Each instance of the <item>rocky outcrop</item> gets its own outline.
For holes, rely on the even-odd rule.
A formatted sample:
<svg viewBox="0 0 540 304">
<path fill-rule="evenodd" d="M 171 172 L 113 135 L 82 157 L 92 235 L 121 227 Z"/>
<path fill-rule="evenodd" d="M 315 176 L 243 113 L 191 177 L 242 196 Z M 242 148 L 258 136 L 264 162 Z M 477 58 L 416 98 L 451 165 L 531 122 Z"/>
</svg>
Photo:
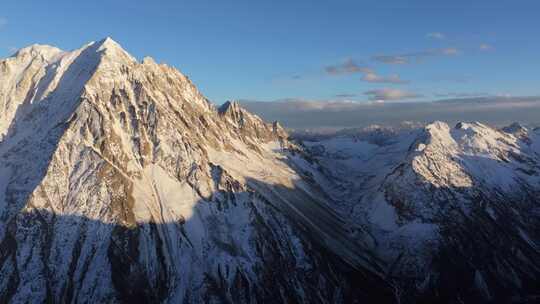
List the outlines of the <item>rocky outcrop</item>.
<svg viewBox="0 0 540 304">
<path fill-rule="evenodd" d="M 266 142 L 274 141 L 277 139 L 282 145 L 287 141 L 288 137 L 287 133 L 285 131 L 277 121 L 271 124 L 265 122 L 258 116 L 249 112 L 240 106 L 239 102 L 233 101 L 228 101 L 219 107 L 218 111 L 223 120 L 229 123 L 237 136 L 240 138 L 255 138 L 261 141 Z M 252 143 L 256 147 L 256 143 Z"/>
</svg>

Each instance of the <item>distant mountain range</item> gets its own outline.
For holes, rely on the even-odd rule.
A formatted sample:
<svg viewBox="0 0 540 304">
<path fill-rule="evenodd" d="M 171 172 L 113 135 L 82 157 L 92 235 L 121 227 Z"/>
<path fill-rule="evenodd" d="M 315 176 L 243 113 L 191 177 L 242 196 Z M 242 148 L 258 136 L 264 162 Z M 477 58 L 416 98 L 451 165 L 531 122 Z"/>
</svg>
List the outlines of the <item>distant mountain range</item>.
<svg viewBox="0 0 540 304">
<path fill-rule="evenodd" d="M 493 126 L 501 127 L 519 121 L 525 125 L 539 126 L 540 108 L 540 96 L 498 96 L 464 97 L 449 99 L 441 99 L 435 96 L 433 101 L 416 102 L 412 101 L 387 101 L 383 100 L 373 101 L 367 100 L 365 96 L 354 96 L 350 99 L 339 98 L 324 100 L 288 99 L 269 101 L 240 100 L 241 104 L 248 110 L 267 120 L 279 120 L 287 128 L 297 130 L 311 130 L 320 131 L 337 130 L 345 128 L 363 128 L 376 124 L 388 127 L 397 127 L 403 122 L 419 122 L 426 124 L 435 121 L 444 121 L 451 124 L 455 124 L 461 121 L 478 121 Z"/>
</svg>

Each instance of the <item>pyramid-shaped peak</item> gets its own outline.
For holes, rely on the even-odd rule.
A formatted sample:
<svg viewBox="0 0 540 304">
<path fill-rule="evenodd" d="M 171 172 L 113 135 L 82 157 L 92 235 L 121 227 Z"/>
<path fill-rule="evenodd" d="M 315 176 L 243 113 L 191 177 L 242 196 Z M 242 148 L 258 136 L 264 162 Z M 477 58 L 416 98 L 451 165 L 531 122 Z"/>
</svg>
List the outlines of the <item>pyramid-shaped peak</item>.
<svg viewBox="0 0 540 304">
<path fill-rule="evenodd" d="M 123 57 L 127 57 L 132 61 L 136 61 L 136 59 L 123 49 L 121 45 L 110 37 L 107 37 L 103 39 L 96 42 L 90 43 L 89 46 L 97 51 L 102 53 L 113 58 Z"/>
<path fill-rule="evenodd" d="M 106 37 L 106 38 L 100 40 L 94 43 L 93 45 L 100 50 L 121 50 L 125 52 L 121 45 L 111 38 L 110 37 Z"/>
<path fill-rule="evenodd" d="M 118 48 L 122 49 L 122 48 L 119 43 L 114 40 L 110 37 L 106 37 L 98 41 L 96 44 L 102 47 L 109 48 Z"/>
</svg>

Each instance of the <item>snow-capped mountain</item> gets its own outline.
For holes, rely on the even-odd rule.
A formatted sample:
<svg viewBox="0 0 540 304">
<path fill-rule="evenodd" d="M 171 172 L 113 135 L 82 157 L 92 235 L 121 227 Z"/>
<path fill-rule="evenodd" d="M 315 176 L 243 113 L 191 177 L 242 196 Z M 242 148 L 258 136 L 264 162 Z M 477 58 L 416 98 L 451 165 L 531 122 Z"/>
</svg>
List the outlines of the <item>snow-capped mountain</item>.
<svg viewBox="0 0 540 304">
<path fill-rule="evenodd" d="M 540 262 L 540 130 L 529 130 L 517 124 L 500 130 L 478 123 L 459 123 L 453 128 L 442 122 L 435 122 L 421 129 L 397 133 L 391 140 L 373 141 L 358 140 L 356 136 L 342 136 L 315 142 L 305 140 L 304 145 L 313 157 L 315 167 L 301 160 L 296 161 L 305 173 L 318 182 L 335 202 L 335 209 L 340 210 L 340 214 L 365 228 L 373 238 L 373 250 L 387 262 L 387 276 L 400 282 L 404 297 L 412 300 L 478 302 L 476 301 L 517 302 L 537 299 L 539 295 Z"/>
<path fill-rule="evenodd" d="M 288 164 L 287 151 L 292 145 L 278 123 L 268 124 L 231 102 L 217 110 L 177 69 L 155 63 L 150 57 L 139 62 L 108 38 L 69 52 L 42 45 L 31 46 L 0 62 L 0 302 L 23 303 L 62 302 L 157 302 L 180 303 L 347 302 L 372 296 L 391 296 L 382 278 L 384 270 L 375 256 L 359 243 L 345 242 L 347 226 L 323 203 L 316 186 L 304 181 Z M 361 276 L 366 288 L 354 286 L 352 278 Z"/>
<path fill-rule="evenodd" d="M 146 58 L 140 63 L 110 38 L 68 52 L 49 46 L 33 45 L 0 62 L 0 302 L 23 303 L 62 302 L 265 303 L 325 303 L 505 300 L 522 300 L 538 296 L 540 220 L 539 197 L 540 133 L 515 124 L 500 131 L 478 123 L 460 123 L 454 128 L 440 122 L 396 132 L 369 131 L 361 136 L 344 135 L 317 141 L 293 142 L 278 122 L 268 123 L 231 101 L 216 109 L 180 71 Z"/>
</svg>

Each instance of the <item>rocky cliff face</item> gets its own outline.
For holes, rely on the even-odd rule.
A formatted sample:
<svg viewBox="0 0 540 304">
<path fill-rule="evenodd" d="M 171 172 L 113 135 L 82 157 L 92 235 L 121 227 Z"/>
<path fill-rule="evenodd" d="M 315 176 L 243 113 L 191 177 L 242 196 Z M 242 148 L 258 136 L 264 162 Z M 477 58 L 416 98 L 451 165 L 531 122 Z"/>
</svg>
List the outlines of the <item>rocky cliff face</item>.
<svg viewBox="0 0 540 304">
<path fill-rule="evenodd" d="M 268 124 L 231 102 L 216 110 L 185 76 L 175 69 L 146 58 L 140 63 L 109 38 L 69 52 L 41 45 L 31 46 L 0 62 L 0 244 L 0 297 L 3 302 L 20 303 L 37 302 L 92 302 L 249 303 L 280 302 L 331 303 L 365 299 L 376 294 L 390 296 L 381 280 L 382 272 L 377 260 L 359 244 L 344 246 L 331 235 L 346 226 L 331 213 L 327 213 L 315 194 L 318 188 L 306 182 L 288 165 L 287 135 L 277 123 Z M 360 276 L 367 288 L 355 286 L 350 278 Z M 379 291 L 365 293 L 370 284 Z"/>
</svg>

